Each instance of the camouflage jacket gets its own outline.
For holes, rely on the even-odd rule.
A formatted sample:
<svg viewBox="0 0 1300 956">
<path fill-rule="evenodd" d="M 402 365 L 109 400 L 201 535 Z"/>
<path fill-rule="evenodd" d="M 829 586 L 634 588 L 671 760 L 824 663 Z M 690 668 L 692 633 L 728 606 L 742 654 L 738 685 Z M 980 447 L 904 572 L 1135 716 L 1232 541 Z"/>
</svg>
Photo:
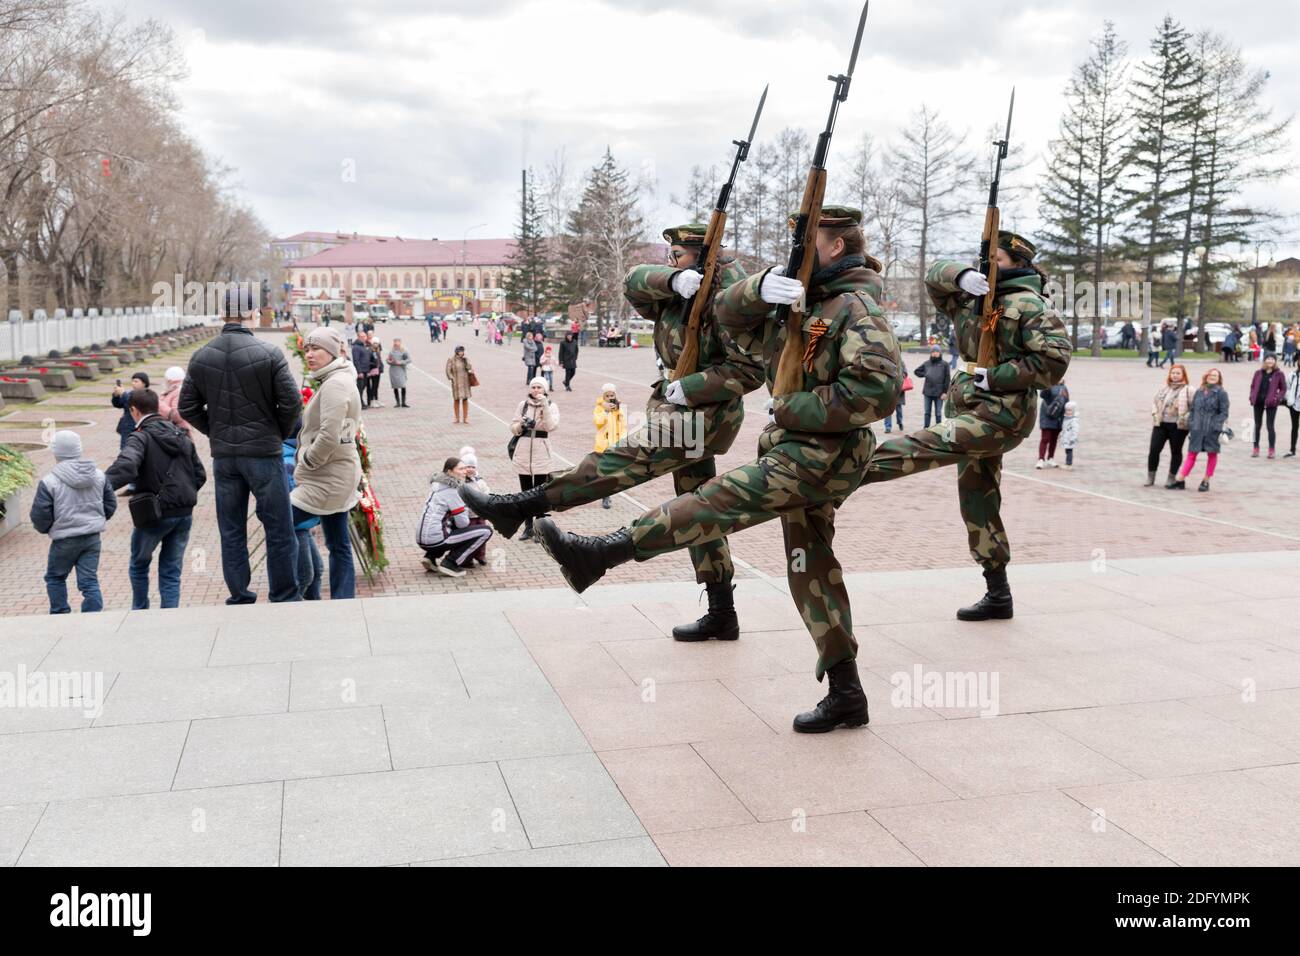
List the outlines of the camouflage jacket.
<svg viewBox="0 0 1300 956">
<path fill-rule="evenodd" d="M 775 423 L 786 430 L 816 433 L 843 433 L 866 427 L 892 413 L 902 388 L 903 364 L 894 332 L 876 301 L 881 292 L 881 279 L 875 271 L 858 265 L 836 274 L 823 285 L 810 287 L 807 297 L 809 308 L 802 323 L 806 342 L 813 324 L 822 320 L 828 327 L 814 348 L 811 372 L 805 364 L 803 391 L 774 400 Z M 766 272 L 733 285 L 720 296 L 715 307 L 719 322 L 728 333 L 756 330 L 770 392 L 786 337 L 784 324 L 776 321 L 776 308 L 762 301 L 759 290 Z"/>
<path fill-rule="evenodd" d="M 1014 276 L 997 284 L 997 305 L 1004 311 L 997 328 L 998 363 L 988 369 L 989 391 L 976 390 L 972 377 L 960 368 L 949 391 L 949 399 L 959 414 L 967 411 L 1025 429 L 1032 430 L 1037 391 L 1059 383 L 1063 379 L 1072 355 L 1071 344 L 1059 314 L 1043 296 L 1041 278 L 1036 274 Z M 956 286 L 958 276 L 971 266 L 957 261 L 937 260 L 928 270 L 925 282 L 935 308 L 953 320 L 956 339 L 963 361 L 977 362 L 980 334 L 980 318 L 973 310 L 976 299 Z"/>
<path fill-rule="evenodd" d="M 714 317 L 718 297 L 716 292 L 714 299 L 706 308 L 700 324 L 700 356 L 695 373 L 681 378 L 684 393 L 691 407 L 737 400 L 762 385 L 762 367 L 749 358 L 749 350 L 726 348 Z M 681 270 L 673 267 L 647 264 L 635 267 L 626 276 L 624 288 L 625 297 L 641 316 L 654 322 L 654 339 L 656 352 L 669 376 L 676 365 L 683 347 L 692 299 L 684 299 L 671 289 L 672 278 Z M 734 260 L 720 261 L 717 282 L 721 291 L 744 278 L 744 272 Z"/>
<path fill-rule="evenodd" d="M 828 327 L 813 349 L 811 372 L 805 363 L 803 391 L 774 400 L 774 421 L 760 437 L 759 454 L 778 451 L 806 472 L 844 493 L 853 489 L 874 448 L 874 437 L 867 426 L 892 414 L 901 392 L 904 371 L 896 337 L 877 301 L 882 289 L 879 274 L 861 264 L 845 269 L 809 289 L 803 326 L 806 342 L 811 327 L 821 319 Z M 786 337 L 785 325 L 777 321 L 777 310 L 759 297 L 765 272 L 731 286 L 717 298 L 716 313 L 734 348 L 744 343 L 746 331 L 761 354 L 770 392 Z"/>
</svg>

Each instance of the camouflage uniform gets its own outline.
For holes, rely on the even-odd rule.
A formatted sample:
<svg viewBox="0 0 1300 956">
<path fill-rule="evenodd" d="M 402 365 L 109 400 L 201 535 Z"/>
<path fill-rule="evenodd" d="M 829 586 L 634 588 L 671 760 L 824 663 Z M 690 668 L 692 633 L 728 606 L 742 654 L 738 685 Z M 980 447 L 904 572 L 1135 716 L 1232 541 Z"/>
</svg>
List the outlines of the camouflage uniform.
<svg viewBox="0 0 1300 956">
<path fill-rule="evenodd" d="M 637 561 L 689 546 L 699 546 L 780 515 L 782 521 L 791 594 L 818 648 L 817 679 L 832 665 L 855 658 L 857 649 L 842 571 L 832 549 L 835 508 L 854 490 L 872 455 L 875 439 L 869 425 L 893 412 L 902 385 L 902 361 L 894 334 L 877 302 L 881 287 L 880 276 L 857 255 L 842 259 L 814 280 L 806 296 L 810 309 L 804 320 L 805 337 L 818 319 L 828 326 L 813 352 L 811 372 L 805 364 L 803 391 L 775 399 L 774 420 L 760 435 L 757 462 L 734 469 L 649 512 L 630 526 Z M 715 308 L 719 323 L 732 335 L 733 348 L 741 348 L 747 334 L 761 348 L 770 390 L 786 336 L 773 307 L 762 301 L 759 292 L 765 273 L 734 284 L 719 296 Z"/>
<path fill-rule="evenodd" d="M 725 348 L 713 316 L 716 301 L 707 306 L 700 325 L 699 371 L 680 379 L 689 408 L 665 401 L 666 379 L 656 383 L 646 406 L 647 425 L 600 453 L 590 453 L 571 470 L 554 477 L 544 488 L 549 508 L 557 513 L 610 496 L 671 472 L 677 495 L 689 493 L 717 474 L 715 456 L 727 452 L 738 435 L 743 418 L 743 396 L 762 384 L 762 367 L 743 342 L 738 348 Z M 672 291 L 671 280 L 680 270 L 669 266 L 643 265 L 633 268 L 625 279 L 625 296 L 641 316 L 654 321 L 655 351 L 667 370 L 675 367 L 684 343 L 691 302 Z M 735 572 L 725 537 L 690 547 L 698 583 L 730 583 Z M 730 259 L 719 263 L 719 285 L 722 290 L 744 278 L 744 271 Z M 681 439 L 683 417 L 695 415 L 691 445 Z M 678 439 L 666 444 L 661 440 L 670 434 Z"/>
<path fill-rule="evenodd" d="M 988 369 L 989 391 L 976 389 L 974 377 L 964 369 L 955 374 L 946 402 L 945 421 L 902 437 L 885 440 L 877 449 L 862 484 L 884 481 L 950 464 L 957 464 L 959 502 L 973 559 L 987 571 L 1003 570 L 1011 558 L 1009 544 L 1000 513 L 1000 480 L 1002 456 L 1032 432 L 1035 425 L 1037 390 L 1060 382 L 1071 360 L 1071 345 L 1059 315 L 1042 294 L 1042 280 L 1034 271 L 1003 269 L 997 285 L 997 305 L 1004 310 L 997 329 L 998 363 Z M 976 362 L 980 336 L 980 318 L 973 310 L 974 298 L 957 287 L 957 279 L 969 266 L 958 261 L 934 262 L 926 276 L 927 289 L 936 309 L 954 321 L 956 340 L 964 361 Z"/>
</svg>

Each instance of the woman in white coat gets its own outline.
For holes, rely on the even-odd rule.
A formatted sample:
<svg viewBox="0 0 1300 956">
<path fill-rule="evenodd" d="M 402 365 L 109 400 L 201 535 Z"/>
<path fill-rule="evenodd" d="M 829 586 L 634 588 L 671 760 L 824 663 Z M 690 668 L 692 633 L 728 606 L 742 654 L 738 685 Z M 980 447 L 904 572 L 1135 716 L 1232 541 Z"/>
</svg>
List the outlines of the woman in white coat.
<svg viewBox="0 0 1300 956">
<path fill-rule="evenodd" d="M 519 480 L 521 490 L 525 491 L 548 482 L 555 467 L 548 434 L 559 427 L 559 408 L 549 399 L 547 381 L 538 375 L 529 382 L 529 394 L 519 405 L 515 416 L 510 425 L 514 437 L 510 444 L 510 452 Z M 520 540 L 533 539 L 533 520 L 528 518 Z"/>
</svg>

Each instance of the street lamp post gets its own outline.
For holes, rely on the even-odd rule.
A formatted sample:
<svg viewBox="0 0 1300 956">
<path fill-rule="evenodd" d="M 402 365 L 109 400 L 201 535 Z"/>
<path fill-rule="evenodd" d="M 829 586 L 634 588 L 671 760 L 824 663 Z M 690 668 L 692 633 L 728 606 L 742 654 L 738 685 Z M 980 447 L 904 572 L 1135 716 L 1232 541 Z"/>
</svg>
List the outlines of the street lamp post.
<svg viewBox="0 0 1300 956">
<path fill-rule="evenodd" d="M 1270 247 L 1270 265 L 1272 255 L 1276 249 L 1276 244 L 1270 240 L 1261 240 L 1255 244 L 1256 255 L 1255 260 L 1255 267 L 1252 274 L 1252 294 L 1251 323 L 1254 327 L 1257 323 L 1257 309 L 1259 285 L 1260 254 L 1262 247 L 1266 245 Z"/>
</svg>

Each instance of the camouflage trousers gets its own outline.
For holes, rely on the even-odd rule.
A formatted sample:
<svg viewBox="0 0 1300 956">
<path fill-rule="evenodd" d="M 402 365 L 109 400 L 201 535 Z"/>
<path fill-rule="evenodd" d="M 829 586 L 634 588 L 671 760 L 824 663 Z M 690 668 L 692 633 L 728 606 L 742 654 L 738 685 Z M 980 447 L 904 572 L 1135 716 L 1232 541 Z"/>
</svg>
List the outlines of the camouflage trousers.
<svg viewBox="0 0 1300 956">
<path fill-rule="evenodd" d="M 952 464 L 957 465 L 959 506 L 967 531 L 970 554 L 985 570 L 1000 570 L 1010 562 L 1010 545 L 1000 513 L 1001 500 L 1000 481 L 1003 454 L 1017 447 L 1023 439 L 1023 428 L 1006 429 L 974 414 L 962 413 L 943 422 L 900 437 L 888 439 L 879 446 L 862 480 L 863 485 L 890 480 Z"/>
<path fill-rule="evenodd" d="M 687 410 L 652 397 L 647 407 L 647 425 L 630 433 L 622 442 L 586 456 L 574 468 L 553 478 L 544 488 L 551 511 L 561 512 L 622 492 L 671 472 L 676 495 L 687 495 L 717 476 L 716 455 L 729 451 L 743 421 L 743 408 L 739 401 Z M 735 569 L 725 537 L 689 546 L 698 584 L 731 583 Z M 673 429 L 682 414 L 699 413 L 688 433 L 691 442 L 672 440 L 673 435 L 681 436 L 682 428 Z"/>
<path fill-rule="evenodd" d="M 643 515 L 630 528 L 638 562 L 685 547 L 697 547 L 777 517 L 781 518 L 791 596 L 818 650 L 815 673 L 819 682 L 829 666 L 856 658 L 858 645 L 852 631 L 851 609 L 842 570 L 833 550 L 835 510 L 855 488 L 871 454 L 875 439 L 869 429 L 861 429 L 843 442 L 844 446 L 824 470 L 801 464 L 797 443 L 787 442 L 764 452 L 762 439 L 758 460 L 727 472 Z"/>
</svg>

